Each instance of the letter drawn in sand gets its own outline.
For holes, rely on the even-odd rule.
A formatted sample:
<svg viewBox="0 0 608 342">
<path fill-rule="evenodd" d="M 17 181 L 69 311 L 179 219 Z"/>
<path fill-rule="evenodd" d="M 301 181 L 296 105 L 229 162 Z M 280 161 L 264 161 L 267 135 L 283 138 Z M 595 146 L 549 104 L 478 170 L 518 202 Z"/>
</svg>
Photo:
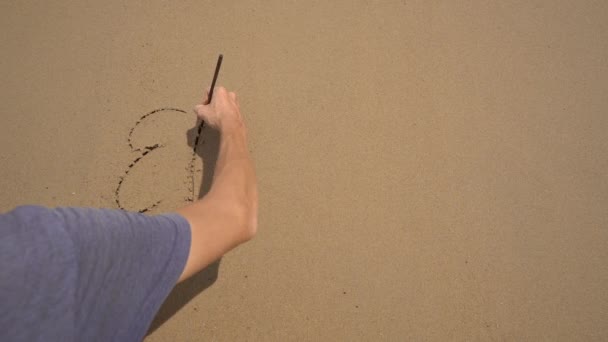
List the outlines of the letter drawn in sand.
<svg viewBox="0 0 608 342">
<path fill-rule="evenodd" d="M 195 151 L 185 143 L 187 139 L 185 133 L 193 124 L 191 116 L 186 115 L 186 111 L 175 108 L 160 108 L 147 113 L 139 118 L 128 134 L 128 144 L 130 148 L 136 155 L 119 180 L 115 193 L 115 200 L 118 207 L 124 210 L 141 212 L 160 212 L 172 210 L 194 199 L 194 185 Z M 195 141 L 199 141 L 200 129 Z"/>
</svg>

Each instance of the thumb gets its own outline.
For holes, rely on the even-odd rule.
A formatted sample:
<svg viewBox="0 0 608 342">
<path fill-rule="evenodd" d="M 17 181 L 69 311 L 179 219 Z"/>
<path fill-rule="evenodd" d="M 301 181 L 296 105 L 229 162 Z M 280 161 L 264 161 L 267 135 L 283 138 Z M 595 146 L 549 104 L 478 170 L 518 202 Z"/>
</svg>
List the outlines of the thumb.
<svg viewBox="0 0 608 342">
<path fill-rule="evenodd" d="M 207 105 L 199 104 L 194 107 L 194 111 L 196 115 L 202 118 L 204 118 L 206 117 L 209 110 L 208 106 Z"/>
</svg>

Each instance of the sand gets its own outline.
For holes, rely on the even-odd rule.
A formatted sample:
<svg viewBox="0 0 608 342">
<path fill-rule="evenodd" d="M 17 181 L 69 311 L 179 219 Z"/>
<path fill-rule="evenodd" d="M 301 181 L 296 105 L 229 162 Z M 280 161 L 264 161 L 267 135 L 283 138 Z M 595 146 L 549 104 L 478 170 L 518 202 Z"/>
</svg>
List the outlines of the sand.
<svg viewBox="0 0 608 342">
<path fill-rule="evenodd" d="M 218 53 L 225 55 L 219 82 L 238 93 L 249 130 L 251 148 L 259 178 L 260 198 L 259 235 L 174 291 L 161 310 L 146 341 L 275 341 L 424 340 L 591 341 L 608 340 L 608 95 L 608 7 L 604 2 L 566 1 L 509 2 L 341 1 L 198 1 L 14 2 L 0 4 L 2 103 L 0 134 L 0 211 L 29 203 L 51 206 L 92 206 L 164 212 L 206 191 L 218 135 L 203 129 L 199 152 L 191 165 L 192 139 L 198 125 L 191 110 L 210 81 Z M 142 120 L 145 114 L 170 107 Z M 133 166 L 128 166 L 157 144 Z"/>
</svg>

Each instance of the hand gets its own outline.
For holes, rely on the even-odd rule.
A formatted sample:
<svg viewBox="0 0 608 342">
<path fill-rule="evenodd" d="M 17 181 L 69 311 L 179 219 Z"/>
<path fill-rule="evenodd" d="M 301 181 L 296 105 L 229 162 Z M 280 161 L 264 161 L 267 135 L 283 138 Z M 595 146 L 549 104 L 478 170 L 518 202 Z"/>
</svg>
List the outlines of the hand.
<svg viewBox="0 0 608 342">
<path fill-rule="evenodd" d="M 238 101 L 235 92 L 229 92 L 222 86 L 216 88 L 211 103 L 209 103 L 209 89 L 206 93 L 205 99 L 202 103 L 195 106 L 194 110 L 198 117 L 205 121 L 209 125 L 223 132 L 234 130 L 244 130 L 245 127 L 242 118 Z"/>
</svg>

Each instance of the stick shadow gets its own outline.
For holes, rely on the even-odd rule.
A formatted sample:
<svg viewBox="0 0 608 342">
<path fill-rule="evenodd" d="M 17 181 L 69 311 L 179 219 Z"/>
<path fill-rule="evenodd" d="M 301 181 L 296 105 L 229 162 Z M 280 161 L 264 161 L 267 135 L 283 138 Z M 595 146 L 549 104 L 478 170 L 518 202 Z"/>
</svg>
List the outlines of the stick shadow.
<svg viewBox="0 0 608 342">
<path fill-rule="evenodd" d="M 148 331 L 147 336 L 155 331 L 173 316 L 191 300 L 199 294 L 211 286 L 217 279 L 219 271 L 221 259 L 220 258 L 190 278 L 176 285 L 163 304 L 157 313 Z M 203 179 L 200 186 L 199 198 L 201 198 L 209 192 L 211 186 L 219 151 L 220 134 L 217 130 L 205 125 L 201 133 L 196 149 L 196 155 L 203 159 Z M 199 119 L 194 127 L 188 130 L 186 134 L 188 145 L 193 148 L 197 137 L 200 121 Z"/>
</svg>

